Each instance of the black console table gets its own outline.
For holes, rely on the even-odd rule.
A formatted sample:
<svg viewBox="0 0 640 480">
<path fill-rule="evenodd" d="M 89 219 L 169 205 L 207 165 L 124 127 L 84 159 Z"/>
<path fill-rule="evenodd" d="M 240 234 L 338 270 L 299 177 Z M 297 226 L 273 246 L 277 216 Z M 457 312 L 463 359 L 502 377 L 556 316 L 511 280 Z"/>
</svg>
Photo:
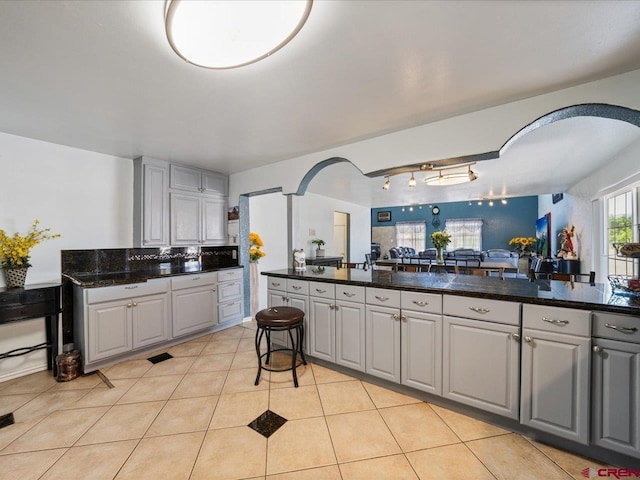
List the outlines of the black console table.
<svg viewBox="0 0 640 480">
<path fill-rule="evenodd" d="M 333 257 L 327 256 L 325 257 L 306 258 L 306 264 L 316 266 L 330 266 L 339 268 L 342 266 L 342 262 L 343 256 L 335 256 Z"/>
<path fill-rule="evenodd" d="M 0 359 L 28 354 L 32 351 L 47 348 L 47 365 L 49 370 L 53 370 L 53 375 L 57 377 L 57 367 L 55 359 L 58 354 L 58 328 L 59 322 L 61 290 L 61 284 L 36 284 L 20 288 L 0 288 L 0 324 L 4 324 L 44 317 L 46 330 L 46 342 L 35 346 L 18 348 L 4 353 L 0 353 Z"/>
</svg>

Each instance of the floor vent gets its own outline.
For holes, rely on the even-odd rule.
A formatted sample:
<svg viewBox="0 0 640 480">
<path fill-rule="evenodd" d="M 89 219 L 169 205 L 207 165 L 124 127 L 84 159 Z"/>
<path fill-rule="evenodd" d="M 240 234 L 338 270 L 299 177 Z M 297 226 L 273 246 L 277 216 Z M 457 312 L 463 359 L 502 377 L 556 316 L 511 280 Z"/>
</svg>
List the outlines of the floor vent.
<svg viewBox="0 0 640 480">
<path fill-rule="evenodd" d="M 165 353 L 160 354 L 149 358 L 148 359 L 151 363 L 156 364 L 174 357 L 170 354 L 165 352 Z"/>
</svg>

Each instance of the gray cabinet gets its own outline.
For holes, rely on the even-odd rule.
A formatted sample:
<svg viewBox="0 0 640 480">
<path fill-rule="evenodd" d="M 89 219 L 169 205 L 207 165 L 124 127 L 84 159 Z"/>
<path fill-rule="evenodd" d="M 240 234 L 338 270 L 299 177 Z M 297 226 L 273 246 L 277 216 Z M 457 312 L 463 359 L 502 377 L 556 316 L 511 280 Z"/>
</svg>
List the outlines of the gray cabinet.
<svg viewBox="0 0 640 480">
<path fill-rule="evenodd" d="M 588 444 L 589 428 L 589 417 L 590 335 L 591 325 L 590 312 L 571 309 L 533 305 L 523 305 L 523 320 L 521 412 L 520 421 L 524 425 L 584 444 Z"/>
<path fill-rule="evenodd" d="M 400 384 L 400 312 L 398 307 L 386 307 L 366 304 L 366 373 L 395 382 Z"/>
<path fill-rule="evenodd" d="M 228 176 L 218 173 L 185 166 L 172 164 L 170 171 L 170 188 L 177 189 L 208 194 L 215 194 L 224 196 L 228 196 Z"/>
<path fill-rule="evenodd" d="M 243 270 L 239 268 L 237 269 L 224 270 L 218 272 L 217 296 L 218 304 L 218 323 L 222 323 L 234 321 L 241 321 L 243 317 L 243 285 L 242 280 L 243 274 Z"/>
<path fill-rule="evenodd" d="M 87 326 L 88 340 L 87 348 L 85 352 L 86 357 L 85 362 L 91 362 L 107 358 L 130 351 L 133 347 L 132 334 L 132 319 L 129 300 L 122 300 L 88 306 L 88 322 Z"/>
<path fill-rule="evenodd" d="M 365 308 L 363 303 L 359 303 L 340 300 L 336 300 L 335 307 L 335 361 L 336 363 L 358 371 L 365 371 Z M 353 288 L 363 288 L 361 287 L 350 287 Z"/>
<path fill-rule="evenodd" d="M 217 272 L 205 273 L 205 274 L 172 278 L 172 306 L 173 336 L 176 337 L 215 326 L 218 322 L 217 287 Z"/>
<path fill-rule="evenodd" d="M 156 344 L 171 338 L 171 331 L 169 319 L 169 297 L 167 293 L 163 294 L 137 298 L 133 299 L 131 309 L 133 317 L 132 323 L 133 331 L 133 349 Z"/>
<path fill-rule="evenodd" d="M 169 246 L 169 163 L 145 157 L 141 157 L 134 160 L 134 246 Z"/>
<path fill-rule="evenodd" d="M 178 193 L 172 192 L 170 196 L 171 226 L 171 245 L 222 245 L 226 243 L 226 198 L 218 197 L 211 197 L 195 194 Z"/>
<path fill-rule="evenodd" d="M 335 362 L 335 301 L 333 298 L 324 298 L 311 296 L 309 312 L 310 320 L 309 336 L 310 342 L 310 355 L 331 362 Z M 334 285 L 329 285 L 332 289 Z"/>
<path fill-rule="evenodd" d="M 304 324 L 305 334 L 305 338 L 303 344 L 303 350 L 308 352 L 309 344 L 309 331 L 310 327 L 309 312 L 308 282 L 290 279 L 284 279 L 273 277 L 268 277 L 268 307 L 287 306 L 297 308 L 305 312 Z M 290 347 L 290 340 L 287 331 L 271 332 L 271 339 L 273 344 L 286 347 Z"/>
</svg>

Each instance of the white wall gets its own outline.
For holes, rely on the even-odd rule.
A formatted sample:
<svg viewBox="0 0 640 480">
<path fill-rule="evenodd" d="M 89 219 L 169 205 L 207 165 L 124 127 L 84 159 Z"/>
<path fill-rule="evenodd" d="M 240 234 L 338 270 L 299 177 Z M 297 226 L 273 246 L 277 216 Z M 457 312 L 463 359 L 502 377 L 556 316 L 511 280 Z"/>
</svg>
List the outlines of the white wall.
<svg viewBox="0 0 640 480">
<path fill-rule="evenodd" d="M 259 262 L 259 272 L 284 269 L 291 265 L 290 254 L 287 250 L 287 197 L 279 193 L 268 194 L 250 197 L 249 201 L 250 217 L 250 231 L 260 235 L 264 243 L 262 250 L 267 254 Z M 260 296 L 259 309 L 267 308 L 267 278 L 261 275 L 259 283 Z M 245 312 L 246 316 L 249 317 L 249 312 Z"/>
<path fill-rule="evenodd" d="M 358 262 L 364 262 L 364 255 L 370 252 L 371 232 L 370 209 L 362 206 L 307 192 L 304 196 L 293 196 L 294 249 L 302 248 L 308 256 L 315 257 L 315 246 L 310 242 L 316 238 L 321 238 L 326 242 L 325 249 L 325 256 L 336 256 L 333 238 L 333 227 L 334 221 L 333 212 L 337 211 L 350 214 L 350 245 L 351 261 Z M 315 236 L 309 233 L 310 229 L 316 231 Z"/>
<path fill-rule="evenodd" d="M 132 202 L 133 168 L 131 160 L 44 142 L 7 134 L 0 133 L 0 173 L 2 180 L 0 190 L 0 227 L 10 235 L 16 232 L 26 233 L 35 218 L 40 220 L 42 228 L 50 227 L 54 233 L 60 233 L 63 237 L 45 242 L 32 250 L 31 265 L 27 277 L 27 284 L 60 282 L 60 251 L 64 249 L 119 248 L 132 246 Z M 0 352 L 44 342 L 44 320 L 36 320 L 19 324 L 0 326 Z M 21 357 L 0 360 L 0 381 L 46 368 L 46 357 L 44 351 L 40 350 Z M 4 276 L 0 274 L 0 287 L 5 287 Z"/>
</svg>

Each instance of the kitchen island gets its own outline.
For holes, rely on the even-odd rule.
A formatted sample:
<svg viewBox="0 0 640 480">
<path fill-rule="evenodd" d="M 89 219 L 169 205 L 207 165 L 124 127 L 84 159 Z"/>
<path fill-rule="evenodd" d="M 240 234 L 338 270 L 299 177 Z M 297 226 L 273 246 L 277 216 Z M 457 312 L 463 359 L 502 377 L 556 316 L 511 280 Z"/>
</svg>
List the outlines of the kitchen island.
<svg viewBox="0 0 640 480">
<path fill-rule="evenodd" d="M 625 467 L 640 467 L 640 327 L 640 302 L 637 297 L 613 295 L 609 286 L 544 280 L 515 279 L 441 273 L 423 273 L 312 267 L 301 273 L 290 269 L 266 272 L 269 306 L 293 305 L 305 311 L 306 332 L 305 345 L 308 357 L 357 377 L 449 407 L 589 457 Z M 272 341 L 286 346 L 287 338 L 272 337 Z"/>
</svg>

